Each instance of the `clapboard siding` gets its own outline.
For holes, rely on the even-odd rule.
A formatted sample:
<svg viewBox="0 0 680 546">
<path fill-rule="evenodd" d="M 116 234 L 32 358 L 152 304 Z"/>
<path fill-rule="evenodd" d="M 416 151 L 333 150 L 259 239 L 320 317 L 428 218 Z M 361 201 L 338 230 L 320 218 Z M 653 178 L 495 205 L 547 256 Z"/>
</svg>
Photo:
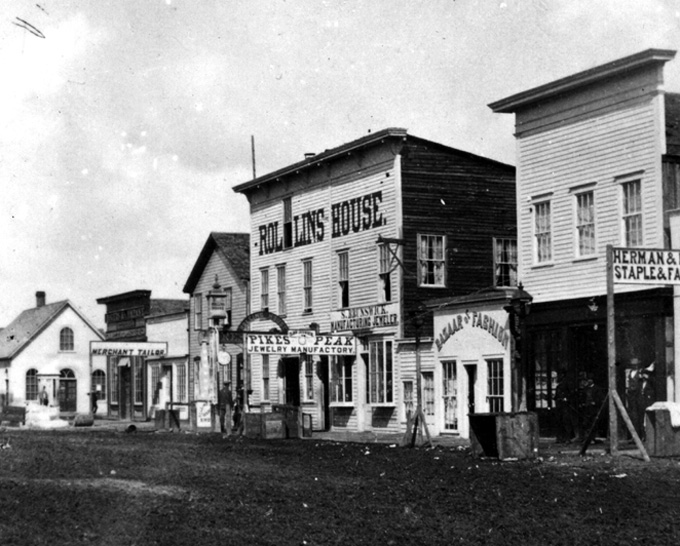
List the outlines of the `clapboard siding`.
<svg viewBox="0 0 680 546">
<path fill-rule="evenodd" d="M 407 275 L 404 282 L 404 308 L 414 310 L 426 299 L 464 294 L 494 285 L 493 258 L 493 237 L 516 238 L 515 175 L 513 167 L 435 145 L 409 144 L 404 152 L 402 161 L 403 229 L 404 238 L 403 259 Z M 432 234 L 445 235 L 447 239 L 447 288 L 419 288 L 417 280 L 417 234 Z M 423 334 L 431 335 L 431 323 L 426 321 Z M 406 336 L 412 336 L 413 332 L 407 327 Z"/>
<path fill-rule="evenodd" d="M 519 139 L 518 202 L 520 262 L 519 269 L 520 277 L 531 292 L 536 303 L 597 295 L 606 291 L 605 254 L 607 244 L 622 245 L 620 182 L 628 175 L 641 179 L 643 206 L 643 227 L 644 247 L 663 247 L 663 219 L 660 205 L 661 193 L 661 154 L 664 136 L 659 134 L 658 103 L 663 97 L 647 93 L 643 96 L 632 96 L 628 102 L 619 102 L 616 109 L 597 110 L 587 117 L 585 109 L 589 103 L 584 95 L 571 100 L 571 110 L 578 110 L 578 120 L 569 118 L 561 125 L 551 125 L 550 129 L 526 134 Z M 595 208 L 596 254 L 588 260 L 579 260 L 576 253 L 575 220 L 575 195 L 580 187 L 588 184 L 594 194 Z M 534 264 L 533 225 L 533 201 L 537 198 L 545 198 L 551 201 L 553 262 L 548 266 Z M 543 114 L 549 117 L 553 114 L 544 109 Z M 539 126 L 540 118 L 532 121 Z M 633 289 L 622 286 L 621 291 Z"/>
</svg>

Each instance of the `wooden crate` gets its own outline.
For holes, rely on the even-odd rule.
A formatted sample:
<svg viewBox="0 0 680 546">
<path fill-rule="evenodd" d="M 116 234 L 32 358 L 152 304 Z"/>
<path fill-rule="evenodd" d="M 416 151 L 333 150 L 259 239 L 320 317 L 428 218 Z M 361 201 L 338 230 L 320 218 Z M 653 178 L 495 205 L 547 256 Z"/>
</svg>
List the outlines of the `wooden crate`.
<svg viewBox="0 0 680 546">
<path fill-rule="evenodd" d="M 537 414 L 533 412 L 517 412 L 515 413 L 487 413 L 470 415 L 470 436 L 472 453 L 477 456 L 496 457 L 502 460 L 515 459 L 534 459 L 538 454 L 539 431 Z"/>
<path fill-rule="evenodd" d="M 25 425 L 26 419 L 26 408 L 22 406 L 5 406 L 0 409 L 0 423 L 9 426 L 18 426 Z"/>
<path fill-rule="evenodd" d="M 655 457 L 671 457 L 680 456 L 680 428 L 674 428 L 671 423 L 670 411 L 663 409 L 645 411 L 645 447 L 649 455 Z"/>
</svg>

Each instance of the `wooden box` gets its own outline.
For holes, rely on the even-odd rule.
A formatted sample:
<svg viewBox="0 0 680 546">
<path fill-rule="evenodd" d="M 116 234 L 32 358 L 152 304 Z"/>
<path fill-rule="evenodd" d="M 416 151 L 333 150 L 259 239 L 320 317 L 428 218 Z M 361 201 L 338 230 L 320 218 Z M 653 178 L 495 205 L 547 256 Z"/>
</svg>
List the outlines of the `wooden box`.
<svg viewBox="0 0 680 546">
<path fill-rule="evenodd" d="M 501 460 L 516 459 L 534 459 L 538 454 L 539 431 L 537 414 L 533 412 L 517 412 L 515 413 L 486 413 L 470 415 L 470 437 L 472 453 L 477 456 L 496 457 Z"/>
<path fill-rule="evenodd" d="M 671 423 L 670 411 L 663 409 L 645 411 L 645 447 L 649 455 L 655 457 L 671 457 L 680 456 L 680 428 L 674 428 Z"/>
</svg>

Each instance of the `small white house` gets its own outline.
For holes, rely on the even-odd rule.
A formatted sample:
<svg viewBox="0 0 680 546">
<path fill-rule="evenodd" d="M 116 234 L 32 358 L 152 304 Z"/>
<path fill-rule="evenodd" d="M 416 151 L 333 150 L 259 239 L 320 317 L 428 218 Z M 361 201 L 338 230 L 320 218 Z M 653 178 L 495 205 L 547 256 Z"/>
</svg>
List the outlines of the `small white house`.
<svg viewBox="0 0 680 546">
<path fill-rule="evenodd" d="M 68 300 L 45 304 L 45 292 L 36 292 L 36 307 L 23 311 L 19 316 L 0 332 L 0 402 L 4 405 L 19 406 L 39 403 L 44 396 L 48 406 L 57 407 L 62 415 L 90 412 L 91 408 L 91 392 L 106 392 L 106 357 L 89 356 L 90 341 L 102 341 L 104 337 L 92 322 Z"/>
</svg>

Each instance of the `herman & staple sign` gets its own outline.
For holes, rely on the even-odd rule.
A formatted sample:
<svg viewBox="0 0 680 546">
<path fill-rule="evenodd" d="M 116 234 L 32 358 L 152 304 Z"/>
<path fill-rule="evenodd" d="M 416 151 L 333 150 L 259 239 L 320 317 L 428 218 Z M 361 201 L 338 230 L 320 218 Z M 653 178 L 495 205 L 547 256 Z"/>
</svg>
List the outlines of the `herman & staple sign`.
<svg viewBox="0 0 680 546">
<path fill-rule="evenodd" d="M 613 278 L 615 283 L 650 284 L 680 284 L 680 251 L 664 249 L 646 249 L 612 248 L 612 256 Z"/>
</svg>

